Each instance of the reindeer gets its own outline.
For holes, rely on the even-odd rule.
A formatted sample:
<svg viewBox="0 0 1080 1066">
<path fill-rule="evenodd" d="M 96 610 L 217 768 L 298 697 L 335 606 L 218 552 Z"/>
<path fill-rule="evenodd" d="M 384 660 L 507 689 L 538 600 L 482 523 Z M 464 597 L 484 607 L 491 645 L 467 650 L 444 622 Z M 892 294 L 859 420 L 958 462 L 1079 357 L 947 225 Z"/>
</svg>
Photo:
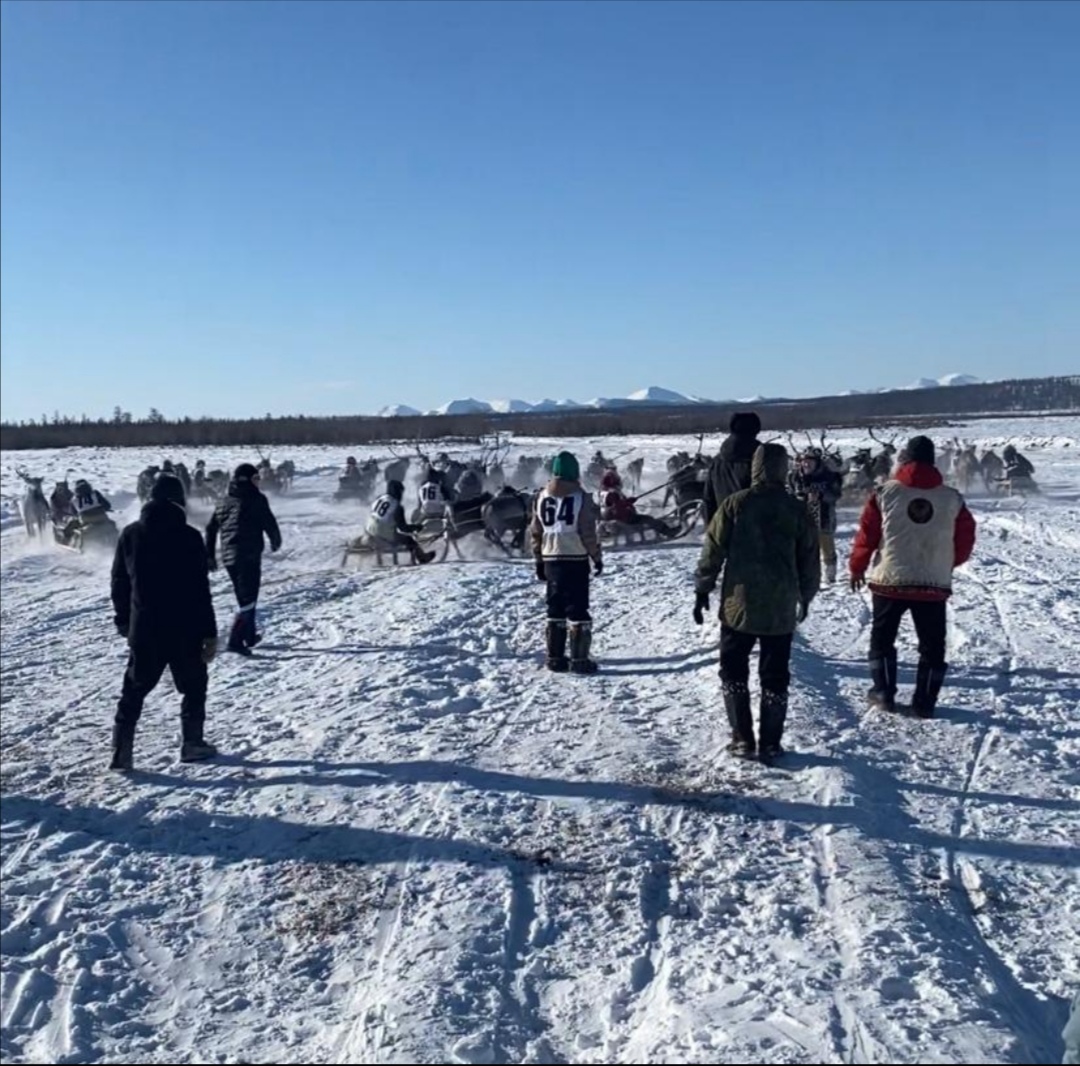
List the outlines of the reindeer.
<svg viewBox="0 0 1080 1066">
<path fill-rule="evenodd" d="M 196 463 L 192 484 L 192 488 L 195 497 L 203 502 L 212 502 L 217 496 L 213 482 L 207 472 L 205 460 L 199 459 Z"/>
<path fill-rule="evenodd" d="M 181 462 L 176 462 L 174 470 L 175 475 L 180 481 L 184 490 L 185 500 L 190 498 L 192 489 L 192 477 L 185 463 Z"/>
<path fill-rule="evenodd" d="M 50 522 L 50 509 L 42 488 L 44 479 L 40 477 L 31 477 L 23 468 L 17 468 L 17 474 L 25 483 L 27 487 L 21 503 L 21 515 L 29 537 L 43 537 Z"/>
<path fill-rule="evenodd" d="M 990 492 L 1000 491 L 1005 467 L 1004 461 L 991 449 L 986 449 L 979 462 L 980 471 L 986 490 Z"/>
<path fill-rule="evenodd" d="M 281 462 L 275 469 L 275 479 L 281 492 L 289 492 L 292 488 L 296 470 L 294 461 L 290 459 Z"/>
<path fill-rule="evenodd" d="M 257 466 L 258 474 L 263 490 L 269 493 L 276 493 L 280 491 L 280 486 L 278 482 L 275 469 L 271 462 L 270 457 L 262 452 L 261 448 L 257 448 L 260 460 Z"/>
<path fill-rule="evenodd" d="M 510 446 L 508 442 L 504 443 L 500 435 L 496 433 L 493 445 L 484 444 L 481 456 L 481 462 L 483 470 L 484 489 L 497 495 L 501 493 L 507 482 L 504 465 Z"/>
<path fill-rule="evenodd" d="M 962 449 L 959 441 L 954 437 L 952 441 L 948 441 L 938 452 L 936 464 L 944 479 L 949 479 L 953 471 L 955 462 Z"/>
<path fill-rule="evenodd" d="M 644 464 L 644 458 L 640 457 L 627 464 L 625 481 L 628 489 L 631 494 L 636 494 L 640 489 L 642 481 Z"/>
<path fill-rule="evenodd" d="M 524 551 L 526 537 L 535 500 L 539 490 L 519 490 L 506 486 L 482 507 L 485 538 L 507 551 Z M 505 539 L 507 533 L 512 534 L 510 545 L 507 550 Z"/>
<path fill-rule="evenodd" d="M 63 481 L 57 481 L 49 499 L 50 512 L 53 524 L 62 526 L 75 514 L 73 505 L 74 493 L 69 484 L 67 476 L 74 471 L 67 470 Z"/>
<path fill-rule="evenodd" d="M 396 480 L 402 482 L 406 479 L 410 463 L 410 456 L 401 456 L 390 446 L 389 451 L 394 458 L 392 462 L 387 463 L 384 470 L 384 481 L 387 485 L 391 481 Z"/>
<path fill-rule="evenodd" d="M 668 460 L 668 470 L 673 473 L 667 484 L 663 502 L 663 506 L 666 510 L 673 496 L 680 519 L 698 510 L 704 499 L 708 466 L 708 461 L 700 454 L 691 458 L 687 452 L 682 452 Z"/>
<path fill-rule="evenodd" d="M 955 454 L 953 462 L 953 479 L 958 489 L 962 492 L 969 492 L 972 485 L 981 472 L 981 466 L 976 454 L 975 445 L 967 445 Z"/>
<path fill-rule="evenodd" d="M 544 461 L 542 457 L 520 455 L 515 468 L 510 477 L 510 484 L 514 487 L 520 489 L 532 488 L 535 484 L 538 474 L 544 469 Z"/>
<path fill-rule="evenodd" d="M 137 481 L 137 495 L 141 503 L 145 503 L 149 499 L 151 490 L 156 479 L 161 471 L 161 467 L 155 465 L 151 465 L 144 469 L 139 475 Z"/>
<path fill-rule="evenodd" d="M 895 444 L 896 434 L 887 443 L 876 436 L 872 428 L 868 428 L 869 436 L 883 448 L 872 460 L 870 472 L 875 481 L 883 481 L 888 479 L 892 471 L 894 461 L 897 451 Z"/>
<path fill-rule="evenodd" d="M 872 472 L 874 460 L 872 450 L 868 448 L 859 448 L 848 462 L 843 481 L 843 489 L 845 497 L 861 499 L 869 495 L 874 487 L 874 477 Z"/>
</svg>

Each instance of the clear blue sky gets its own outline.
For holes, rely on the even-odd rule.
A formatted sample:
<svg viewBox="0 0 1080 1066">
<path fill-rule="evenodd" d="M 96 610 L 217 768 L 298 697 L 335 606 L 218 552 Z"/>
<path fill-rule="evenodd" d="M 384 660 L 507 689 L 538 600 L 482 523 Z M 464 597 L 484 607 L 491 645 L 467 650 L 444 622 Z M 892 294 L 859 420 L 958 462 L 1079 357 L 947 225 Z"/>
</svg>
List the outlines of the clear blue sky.
<svg viewBox="0 0 1080 1066">
<path fill-rule="evenodd" d="M 0 7 L 0 260 L 3 417 L 158 408 L 167 414 L 358 413 L 398 400 L 426 408 L 456 397 L 620 396 L 649 383 L 713 397 L 817 394 L 963 371 L 986 377 L 1080 372 L 1080 5 L 1069 3 L 635 3 L 56 2 L 13 1 Z"/>
</svg>

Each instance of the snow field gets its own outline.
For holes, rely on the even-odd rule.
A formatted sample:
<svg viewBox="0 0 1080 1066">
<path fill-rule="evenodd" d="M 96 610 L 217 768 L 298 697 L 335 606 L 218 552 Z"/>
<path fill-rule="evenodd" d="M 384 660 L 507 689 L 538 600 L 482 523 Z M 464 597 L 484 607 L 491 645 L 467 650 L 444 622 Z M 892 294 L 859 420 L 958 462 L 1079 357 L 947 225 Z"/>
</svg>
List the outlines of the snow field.
<svg viewBox="0 0 1080 1066">
<path fill-rule="evenodd" d="M 0 1050 L 5 1062 L 576 1062 L 1060 1062 L 1062 1030 L 1080 970 L 1080 426 L 1067 420 L 968 423 L 954 432 L 975 442 L 1015 440 L 1036 465 L 1044 499 L 970 501 L 980 528 L 974 560 L 960 572 L 950 611 L 950 674 L 935 721 L 864 715 L 869 599 L 839 587 L 823 590 L 796 639 L 785 763 L 772 769 L 728 761 L 716 668 L 717 622 L 692 625 L 694 541 L 612 553 L 593 589 L 598 677 L 551 676 L 540 668 L 544 599 L 529 562 L 479 557 L 421 568 L 340 570 L 340 548 L 367 512 L 328 501 L 343 449 L 296 449 L 296 492 L 274 502 L 286 547 L 266 560 L 261 619 L 267 638 L 251 662 L 223 655 L 212 666 L 207 732 L 228 755 L 211 765 L 178 764 L 178 696 L 165 681 L 146 704 L 131 778 L 103 771 L 126 649 L 112 634 L 106 559 L 27 547 L 20 528 L 3 528 L 0 579 L 2 757 Z M 17 455 L 31 469 L 79 468 L 134 519 L 134 476 L 157 452 L 108 450 Z M 667 454 L 691 442 L 662 438 L 569 442 L 579 456 L 636 448 L 655 484 Z M 223 574 L 212 575 L 220 627 L 232 617 L 232 593 Z M 902 686 L 913 683 L 914 638 L 904 625 Z M 858 515 L 844 510 L 838 539 L 845 560 Z M 5 455 L 1 489 L 14 496 L 13 459 Z M 211 467 L 248 456 L 201 450 Z M 519 441 L 523 452 L 551 452 L 558 442 Z"/>
</svg>

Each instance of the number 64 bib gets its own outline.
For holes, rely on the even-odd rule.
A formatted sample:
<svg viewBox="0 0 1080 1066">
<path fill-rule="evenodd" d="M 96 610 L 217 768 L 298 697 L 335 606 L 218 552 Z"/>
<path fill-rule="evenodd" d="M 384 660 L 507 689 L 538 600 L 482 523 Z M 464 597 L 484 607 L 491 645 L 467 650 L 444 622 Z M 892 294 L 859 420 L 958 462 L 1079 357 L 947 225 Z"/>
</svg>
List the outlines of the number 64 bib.
<svg viewBox="0 0 1080 1066">
<path fill-rule="evenodd" d="M 543 538 L 543 557 L 548 558 L 587 558 L 587 552 L 579 531 L 578 524 L 584 505 L 584 493 L 579 491 L 563 496 L 545 492 L 541 493 L 536 502 L 536 514 L 542 528 Z"/>
</svg>

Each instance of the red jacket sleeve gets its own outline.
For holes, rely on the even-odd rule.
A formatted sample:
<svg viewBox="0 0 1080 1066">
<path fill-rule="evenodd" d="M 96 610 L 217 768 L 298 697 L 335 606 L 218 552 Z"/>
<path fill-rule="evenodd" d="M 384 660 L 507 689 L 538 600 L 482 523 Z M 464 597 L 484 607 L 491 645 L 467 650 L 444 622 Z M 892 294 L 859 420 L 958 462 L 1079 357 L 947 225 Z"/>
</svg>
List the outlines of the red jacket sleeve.
<svg viewBox="0 0 1080 1066">
<path fill-rule="evenodd" d="M 882 531 L 882 518 L 876 494 L 872 495 L 867 502 L 860 517 L 860 521 L 849 562 L 850 573 L 854 576 L 863 576 L 870 565 L 871 558 L 880 546 Z"/>
<path fill-rule="evenodd" d="M 954 566 L 959 566 L 968 561 L 972 554 L 976 537 L 976 525 L 973 517 L 965 504 L 956 518 L 954 529 Z"/>
</svg>

